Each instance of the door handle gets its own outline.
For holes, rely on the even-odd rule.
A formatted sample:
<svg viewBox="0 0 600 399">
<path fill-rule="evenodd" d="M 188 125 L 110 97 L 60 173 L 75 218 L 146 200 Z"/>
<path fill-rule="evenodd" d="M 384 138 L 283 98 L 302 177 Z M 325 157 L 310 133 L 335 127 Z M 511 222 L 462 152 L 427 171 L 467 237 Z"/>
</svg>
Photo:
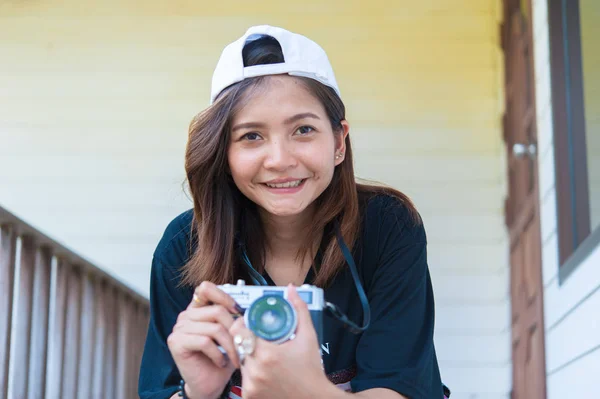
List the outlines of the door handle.
<svg viewBox="0 0 600 399">
<path fill-rule="evenodd" d="M 512 148 L 513 154 L 517 159 L 527 156 L 532 159 L 536 158 L 537 152 L 537 148 L 535 144 L 531 144 L 515 143 Z"/>
</svg>

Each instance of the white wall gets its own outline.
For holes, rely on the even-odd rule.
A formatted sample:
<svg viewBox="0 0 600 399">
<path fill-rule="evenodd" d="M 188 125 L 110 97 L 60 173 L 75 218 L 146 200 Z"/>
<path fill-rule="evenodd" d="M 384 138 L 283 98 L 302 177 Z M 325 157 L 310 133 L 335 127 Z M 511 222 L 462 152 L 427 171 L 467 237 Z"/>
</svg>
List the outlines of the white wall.
<svg viewBox="0 0 600 399">
<path fill-rule="evenodd" d="M 596 248 L 568 278 L 561 286 L 558 281 L 558 257 L 555 173 L 551 103 L 547 0 L 534 0 L 534 27 L 536 90 L 539 150 L 541 217 L 542 221 L 544 304 L 544 312 L 546 339 L 547 390 L 549 399 L 580 398 L 590 398 L 598 395 L 598 378 L 600 367 L 600 256 L 600 248 Z"/>
<path fill-rule="evenodd" d="M 270 0 L 253 2 L 187 2 L 118 0 L 88 1 L 83 8 L 79 0 L 0 3 L 0 166 L 0 204 L 146 294 L 151 254 L 168 220 L 191 205 L 182 192 L 184 148 L 188 124 L 193 115 L 207 105 L 210 77 L 222 45 L 239 36 L 248 25 L 266 22 L 305 32 L 327 48 L 347 105 L 357 157 L 355 165 L 360 176 L 389 183 L 410 195 L 423 215 L 428 233 L 430 261 L 436 296 L 436 342 L 444 381 L 453 389 L 453 398 L 507 398 L 510 390 L 510 336 L 507 244 L 503 212 L 506 173 L 500 121 L 503 110 L 503 63 L 498 34 L 501 0 L 363 1 L 305 1 L 300 5 Z"/>
</svg>

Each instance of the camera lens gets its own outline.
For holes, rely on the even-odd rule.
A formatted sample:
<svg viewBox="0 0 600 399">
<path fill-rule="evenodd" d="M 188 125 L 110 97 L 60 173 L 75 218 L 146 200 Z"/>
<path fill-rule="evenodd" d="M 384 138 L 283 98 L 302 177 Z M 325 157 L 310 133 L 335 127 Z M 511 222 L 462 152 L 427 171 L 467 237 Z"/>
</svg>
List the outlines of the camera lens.
<svg viewBox="0 0 600 399">
<path fill-rule="evenodd" d="M 296 312 L 290 303 L 281 296 L 270 295 L 266 295 L 257 299 L 253 302 L 245 313 L 246 325 L 257 336 L 263 339 L 274 342 L 279 343 L 284 341 L 294 334 L 297 324 Z"/>
</svg>

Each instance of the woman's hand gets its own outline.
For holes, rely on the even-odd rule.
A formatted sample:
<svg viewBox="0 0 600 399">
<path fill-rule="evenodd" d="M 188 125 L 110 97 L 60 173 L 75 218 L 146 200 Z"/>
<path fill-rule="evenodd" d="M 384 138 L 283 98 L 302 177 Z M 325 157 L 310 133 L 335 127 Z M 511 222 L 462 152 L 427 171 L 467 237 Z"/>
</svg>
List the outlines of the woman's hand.
<svg viewBox="0 0 600 399">
<path fill-rule="evenodd" d="M 229 330 L 234 322 L 233 314 L 239 314 L 240 310 L 234 300 L 215 285 L 208 282 L 204 282 L 196 288 L 193 299 L 185 311 L 180 313 L 172 332 L 166 341 L 179 371 L 185 382 L 186 392 L 190 399 L 214 399 L 220 395 L 235 369 L 239 367 L 239 360 Z M 221 352 L 218 345 L 225 349 L 226 355 Z"/>
<path fill-rule="evenodd" d="M 254 350 L 252 354 L 246 357 L 242 366 L 242 387 L 244 399 L 297 398 L 308 398 L 325 397 L 333 389 L 338 390 L 327 378 L 322 367 L 319 344 L 309 311 L 305 303 L 298 295 L 295 288 L 291 284 L 288 288 L 288 297 L 298 316 L 298 323 L 295 338 L 278 345 L 256 337 Z M 250 337 L 253 333 L 246 328 L 242 319 L 238 319 L 233 325 L 230 330 L 232 336 L 239 335 L 243 337 Z"/>
</svg>

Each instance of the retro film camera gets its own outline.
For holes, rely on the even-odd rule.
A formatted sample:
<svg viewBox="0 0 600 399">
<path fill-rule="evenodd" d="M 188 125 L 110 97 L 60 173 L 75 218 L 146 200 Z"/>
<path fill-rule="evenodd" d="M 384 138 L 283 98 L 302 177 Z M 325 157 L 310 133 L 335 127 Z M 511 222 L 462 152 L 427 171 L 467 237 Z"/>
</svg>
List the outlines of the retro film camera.
<svg viewBox="0 0 600 399">
<path fill-rule="evenodd" d="M 244 310 L 244 320 L 247 327 L 259 338 L 279 344 L 293 338 L 297 327 L 298 321 L 295 309 L 287 299 L 287 288 L 274 286 L 246 286 L 244 280 L 238 280 L 237 285 L 225 284 L 217 287 L 231 296 Z M 297 288 L 297 292 L 307 305 L 320 345 L 323 341 L 323 310 L 325 306 L 324 293 L 321 288 L 305 284 Z"/>
</svg>

